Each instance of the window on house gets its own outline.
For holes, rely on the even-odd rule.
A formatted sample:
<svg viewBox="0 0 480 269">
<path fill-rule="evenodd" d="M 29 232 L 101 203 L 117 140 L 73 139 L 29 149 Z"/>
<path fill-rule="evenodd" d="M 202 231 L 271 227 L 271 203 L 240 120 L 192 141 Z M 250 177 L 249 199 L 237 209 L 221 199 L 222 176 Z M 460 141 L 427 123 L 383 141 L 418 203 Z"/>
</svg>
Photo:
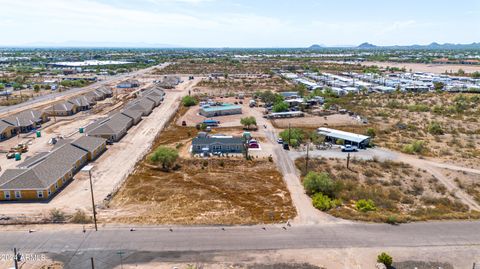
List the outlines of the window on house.
<svg viewBox="0 0 480 269">
<path fill-rule="evenodd" d="M 43 198 L 43 191 L 37 191 L 37 197 L 39 198 Z"/>
<path fill-rule="evenodd" d="M 15 198 L 18 198 L 16 199 L 21 198 L 21 191 L 15 191 Z"/>
<path fill-rule="evenodd" d="M 9 191 L 5 191 L 4 194 L 5 199 L 10 199 L 10 192 Z"/>
<path fill-rule="evenodd" d="M 55 189 L 58 189 L 58 183 L 55 183 Z"/>
<path fill-rule="evenodd" d="M 48 196 L 52 195 L 51 194 L 51 190 L 49 188 L 48 192 Z"/>
</svg>

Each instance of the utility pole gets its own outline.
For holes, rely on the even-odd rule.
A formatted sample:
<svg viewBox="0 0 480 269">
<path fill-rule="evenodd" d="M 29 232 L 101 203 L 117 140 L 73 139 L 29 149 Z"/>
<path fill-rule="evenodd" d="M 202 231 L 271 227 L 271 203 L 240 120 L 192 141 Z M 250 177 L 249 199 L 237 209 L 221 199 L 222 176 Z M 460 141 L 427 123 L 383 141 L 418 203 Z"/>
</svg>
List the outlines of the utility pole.
<svg viewBox="0 0 480 269">
<path fill-rule="evenodd" d="M 347 169 L 349 169 L 350 155 L 350 153 L 348 153 L 347 158 Z"/>
<path fill-rule="evenodd" d="M 14 253 L 14 265 L 15 269 L 16 269 L 20 268 L 18 266 L 18 262 L 17 249 L 15 248 L 13 249 Z"/>
<path fill-rule="evenodd" d="M 94 259 L 95 258 L 91 257 L 91 268 L 94 269 L 95 269 L 94 263 Z"/>
<path fill-rule="evenodd" d="M 92 178 L 91 173 L 91 169 L 88 171 L 89 173 L 90 186 L 91 194 L 92 205 L 93 213 L 94 223 L 95 227 L 95 231 L 98 231 L 97 225 L 96 212 L 94 199 L 93 190 Z"/>
<path fill-rule="evenodd" d="M 305 174 L 309 173 L 308 172 L 308 168 L 309 156 L 309 147 L 310 143 L 307 143 L 306 154 L 305 170 Z"/>
<path fill-rule="evenodd" d="M 290 144 L 291 140 L 291 133 L 290 135 L 291 131 L 291 127 L 289 126 L 291 126 L 289 122 L 288 127 L 288 143 L 289 147 L 291 143 Z"/>
</svg>

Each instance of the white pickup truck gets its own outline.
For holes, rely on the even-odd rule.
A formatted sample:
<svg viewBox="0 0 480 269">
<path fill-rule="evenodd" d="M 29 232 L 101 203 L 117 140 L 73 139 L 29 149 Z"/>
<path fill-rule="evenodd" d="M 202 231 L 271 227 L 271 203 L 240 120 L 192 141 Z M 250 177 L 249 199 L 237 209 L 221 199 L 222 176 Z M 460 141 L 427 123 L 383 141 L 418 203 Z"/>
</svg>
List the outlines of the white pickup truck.
<svg viewBox="0 0 480 269">
<path fill-rule="evenodd" d="M 343 152 L 355 152 L 359 149 L 355 146 L 351 145 L 343 145 L 345 146 L 341 146 L 342 153 Z"/>
</svg>

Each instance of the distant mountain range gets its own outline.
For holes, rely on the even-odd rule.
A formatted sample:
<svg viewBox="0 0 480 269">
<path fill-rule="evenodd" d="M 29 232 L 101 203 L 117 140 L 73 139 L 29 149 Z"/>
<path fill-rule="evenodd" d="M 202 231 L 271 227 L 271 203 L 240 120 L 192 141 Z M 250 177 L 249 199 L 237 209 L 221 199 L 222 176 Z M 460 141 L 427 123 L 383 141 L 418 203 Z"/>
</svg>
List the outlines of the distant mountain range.
<svg viewBox="0 0 480 269">
<path fill-rule="evenodd" d="M 176 48 L 180 46 L 168 44 L 156 44 L 141 42 L 94 42 L 72 41 L 67 41 L 65 42 L 60 42 L 56 43 L 48 42 L 39 42 L 29 43 L 20 45 L 14 47 L 37 48 Z M 2 46 L 5 47 L 10 47 L 8 46 Z"/>
<path fill-rule="evenodd" d="M 324 45 L 313 45 L 307 48 L 313 50 L 317 50 L 329 48 L 351 48 L 363 50 L 370 50 L 393 49 L 412 49 L 423 50 L 421 49 L 428 50 L 453 50 L 474 49 L 480 49 L 480 42 L 476 42 L 469 44 L 457 44 L 447 43 L 441 44 L 434 42 L 430 44 L 426 45 L 406 45 L 402 46 L 398 45 L 388 46 L 379 46 L 366 42 L 356 46 L 334 46 L 328 47 Z"/>
</svg>

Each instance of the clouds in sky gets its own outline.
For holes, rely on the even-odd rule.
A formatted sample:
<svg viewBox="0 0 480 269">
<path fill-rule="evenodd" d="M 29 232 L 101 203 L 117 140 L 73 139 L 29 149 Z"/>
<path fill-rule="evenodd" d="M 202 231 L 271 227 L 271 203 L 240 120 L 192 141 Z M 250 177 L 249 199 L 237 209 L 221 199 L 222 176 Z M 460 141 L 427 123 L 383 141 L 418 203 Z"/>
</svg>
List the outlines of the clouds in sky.
<svg viewBox="0 0 480 269">
<path fill-rule="evenodd" d="M 3 15 L 0 19 L 0 32 L 2 45 L 19 45 L 38 42 L 59 43 L 74 40 L 85 42 L 136 42 L 170 44 L 195 47 L 292 47 L 307 46 L 314 43 L 333 45 L 357 44 L 366 41 L 378 44 L 403 44 L 439 42 L 466 43 L 480 41 L 479 16 L 476 15 L 480 7 L 475 0 L 469 1 L 468 8 L 449 2 L 435 1 L 433 7 L 410 0 L 403 1 L 404 5 L 417 8 L 409 10 L 398 4 L 387 4 L 383 2 L 371 0 L 362 1 L 361 7 L 357 1 L 349 0 L 338 3 L 310 0 L 297 1 L 249 0 L 240 1 L 228 0 L 139 0 L 135 1 L 109 0 L 0 0 Z M 437 4 L 439 10 L 432 10 Z"/>
</svg>

